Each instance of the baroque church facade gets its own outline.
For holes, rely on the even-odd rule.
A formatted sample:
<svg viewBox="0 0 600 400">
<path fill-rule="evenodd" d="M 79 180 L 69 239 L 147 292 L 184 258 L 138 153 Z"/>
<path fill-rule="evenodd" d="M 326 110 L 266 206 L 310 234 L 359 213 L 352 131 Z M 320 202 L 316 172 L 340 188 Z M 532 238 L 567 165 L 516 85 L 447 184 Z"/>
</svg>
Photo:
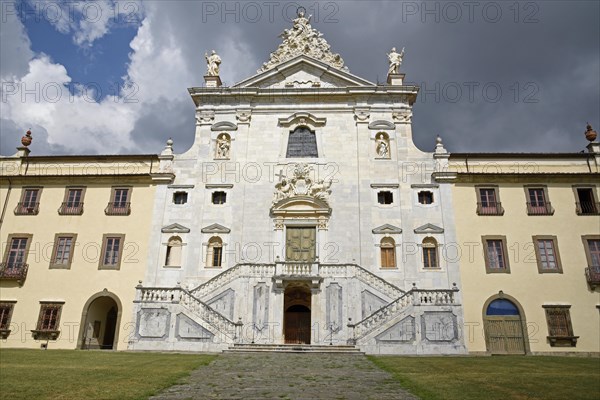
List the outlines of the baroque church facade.
<svg viewBox="0 0 600 400">
<path fill-rule="evenodd" d="M 291 28 L 283 33 L 283 42 L 257 74 L 228 88 L 221 87 L 216 53 L 207 58 L 209 69 L 205 86 L 188 89 L 196 108 L 195 144 L 184 154 L 173 154 L 170 143 L 161 156 L 161 169 L 176 176 L 171 184 L 157 186 L 148 268 L 137 295 L 133 349 L 180 350 L 220 350 L 237 343 L 355 344 L 368 352 L 423 354 L 464 354 L 459 266 L 439 256 L 444 244 L 455 241 L 450 185 L 431 180 L 431 172 L 447 165 L 448 156 L 440 142 L 436 151 L 428 154 L 416 148 L 412 140 L 411 117 L 419 87 L 403 85 L 403 76 L 398 70 L 402 55 L 392 51 L 388 84 L 382 87 L 352 74 L 301 12 Z"/>
<path fill-rule="evenodd" d="M 359 351 L 374 354 L 600 354 L 600 144 L 590 124 L 585 133 L 588 150 L 578 153 L 448 153 L 439 136 L 431 152 L 423 152 L 413 144 L 412 111 L 420 88 L 405 84 L 401 68 L 404 51 L 390 50 L 387 84 L 376 84 L 352 74 L 301 10 L 290 29 L 283 31 L 282 42 L 256 74 L 230 87 L 223 87 L 219 73 L 221 59 L 215 51 L 205 55 L 208 67 L 204 86 L 189 88 L 196 118 L 194 143 L 185 153 L 175 154 L 172 139 L 159 155 L 30 155 L 31 135 L 28 131 L 16 155 L 0 158 L 1 241 L 0 253 L 0 347 L 182 351 L 262 350 Z"/>
</svg>

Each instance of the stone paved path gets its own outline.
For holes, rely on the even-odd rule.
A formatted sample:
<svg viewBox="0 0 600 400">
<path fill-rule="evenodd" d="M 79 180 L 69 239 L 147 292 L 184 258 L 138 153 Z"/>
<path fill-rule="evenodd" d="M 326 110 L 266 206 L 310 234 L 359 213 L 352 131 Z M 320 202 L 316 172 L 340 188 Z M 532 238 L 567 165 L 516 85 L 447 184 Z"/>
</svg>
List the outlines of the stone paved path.
<svg viewBox="0 0 600 400">
<path fill-rule="evenodd" d="M 209 365 L 193 371 L 186 384 L 172 386 L 151 399 L 159 400 L 216 399 L 305 399 L 391 400 L 416 399 L 401 388 L 398 383 L 392 380 L 390 374 L 379 369 L 365 357 L 360 355 L 326 354 L 243 353 L 230 353 L 221 355 Z"/>
</svg>

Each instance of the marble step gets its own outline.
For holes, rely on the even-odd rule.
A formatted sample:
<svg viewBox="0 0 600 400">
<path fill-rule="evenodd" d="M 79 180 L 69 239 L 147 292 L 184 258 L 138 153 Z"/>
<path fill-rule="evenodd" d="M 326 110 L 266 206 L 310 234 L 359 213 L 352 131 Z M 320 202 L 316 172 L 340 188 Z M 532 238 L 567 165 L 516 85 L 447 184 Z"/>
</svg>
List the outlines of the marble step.
<svg viewBox="0 0 600 400">
<path fill-rule="evenodd" d="M 315 345 L 293 344 L 235 344 L 222 352 L 228 353 L 235 352 L 235 353 L 244 352 L 268 352 L 291 353 L 338 353 L 362 355 L 364 353 L 354 346 L 346 345 Z"/>
</svg>

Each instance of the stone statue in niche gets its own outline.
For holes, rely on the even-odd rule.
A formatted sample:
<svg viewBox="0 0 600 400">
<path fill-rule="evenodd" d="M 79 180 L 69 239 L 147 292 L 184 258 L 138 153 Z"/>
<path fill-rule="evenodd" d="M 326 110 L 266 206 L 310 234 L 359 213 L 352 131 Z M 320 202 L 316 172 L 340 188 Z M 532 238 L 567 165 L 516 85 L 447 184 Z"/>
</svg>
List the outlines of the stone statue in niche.
<svg viewBox="0 0 600 400">
<path fill-rule="evenodd" d="M 210 76 L 219 76 L 220 67 L 221 61 L 221 59 L 219 55 L 217 55 L 215 50 L 212 50 L 210 57 L 207 53 L 205 53 L 205 57 L 207 64 L 207 75 Z"/>
<path fill-rule="evenodd" d="M 399 70 L 403 60 L 404 52 L 404 48 L 402 48 L 401 52 L 397 54 L 395 46 L 394 48 L 393 46 L 390 53 L 386 55 L 388 56 L 389 64 L 388 75 L 391 74 L 400 74 Z"/>
<path fill-rule="evenodd" d="M 387 137 L 387 136 L 382 133 L 381 133 L 377 136 L 376 147 L 376 151 L 379 158 L 388 158 L 390 157 L 389 148 L 389 141 Z"/>
<path fill-rule="evenodd" d="M 228 159 L 230 154 L 230 150 L 231 144 L 229 136 L 226 134 L 222 134 L 217 138 L 216 153 L 216 158 L 221 159 Z"/>
</svg>

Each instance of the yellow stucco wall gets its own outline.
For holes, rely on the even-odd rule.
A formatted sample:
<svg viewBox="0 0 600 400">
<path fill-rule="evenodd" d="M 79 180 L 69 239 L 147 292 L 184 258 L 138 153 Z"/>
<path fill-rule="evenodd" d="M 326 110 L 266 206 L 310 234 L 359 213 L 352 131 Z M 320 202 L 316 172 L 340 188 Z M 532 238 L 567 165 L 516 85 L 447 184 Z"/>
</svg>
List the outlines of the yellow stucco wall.
<svg viewBox="0 0 600 400">
<path fill-rule="evenodd" d="M 463 250 L 460 262 L 465 325 L 465 342 L 470 352 L 486 352 L 482 313 L 485 301 L 501 291 L 517 300 L 523 308 L 528 328 L 530 352 L 600 352 L 600 294 L 599 288 L 593 291 L 588 287 L 584 271 L 588 264 L 581 235 L 600 234 L 600 216 L 577 216 L 575 209 L 575 197 L 572 186 L 576 184 L 597 184 L 593 176 L 555 179 L 539 175 L 535 177 L 527 176 L 516 176 L 500 178 L 496 176 L 478 177 L 478 182 L 469 182 L 465 176 L 453 186 L 457 238 Z M 574 334 L 579 337 L 576 347 L 551 347 L 547 339 L 548 329 L 543 305 L 551 304 L 571 305 L 570 313 Z M 501 235 L 506 236 L 510 269 L 510 274 L 487 274 L 484 261 L 482 236 Z M 557 237 L 559 255 L 562 262 L 563 273 L 539 273 L 532 239 L 533 235 L 553 235 Z M 550 201 L 556 212 L 551 216 L 527 216 L 524 184 L 546 184 Z M 499 197 L 505 212 L 503 216 L 479 216 L 476 212 L 477 195 L 475 185 L 486 182 L 498 185 Z M 569 165 L 563 165 L 562 172 L 569 172 Z"/>
<path fill-rule="evenodd" d="M 120 322 L 118 329 L 118 350 L 126 349 L 129 335 L 133 332 L 132 310 L 136 284 L 143 278 L 146 268 L 147 248 L 155 188 L 149 175 L 132 176 L 117 163 L 104 162 L 98 164 L 103 176 L 78 176 L 48 177 L 42 173 L 24 178 L 18 176 L 4 177 L 0 191 L 0 204 L 4 205 L 9 190 L 7 178 L 11 178 L 12 186 L 8 199 L 0 236 L 2 242 L 0 248 L 1 258 L 4 262 L 8 235 L 18 233 L 33 234 L 27 260 L 29 270 L 23 285 L 19 286 L 15 281 L 0 280 L 0 301 L 16 300 L 10 325 L 11 333 L 7 340 L 0 341 L 0 347 L 17 347 L 38 348 L 47 341 L 37 341 L 32 338 L 31 330 L 36 329 L 40 308 L 40 301 L 52 300 L 64 301 L 60 322 L 61 335 L 58 340 L 50 341 L 48 348 L 76 349 L 84 306 L 91 297 L 105 290 L 117 296 L 122 306 Z M 103 234 L 107 233 L 126 235 L 120 270 L 98 270 Z M 76 244 L 70 269 L 49 269 L 55 233 L 77 233 Z M 127 216 L 107 216 L 104 211 L 111 197 L 111 187 L 117 185 L 131 186 L 131 214 Z M 57 211 L 63 201 L 66 186 L 86 186 L 83 215 L 77 216 L 59 215 Z M 42 186 L 38 215 L 15 215 L 14 210 L 20 199 L 23 186 Z M 36 171 L 35 165 L 28 172 Z M 60 160 L 55 163 L 61 165 Z"/>
</svg>

